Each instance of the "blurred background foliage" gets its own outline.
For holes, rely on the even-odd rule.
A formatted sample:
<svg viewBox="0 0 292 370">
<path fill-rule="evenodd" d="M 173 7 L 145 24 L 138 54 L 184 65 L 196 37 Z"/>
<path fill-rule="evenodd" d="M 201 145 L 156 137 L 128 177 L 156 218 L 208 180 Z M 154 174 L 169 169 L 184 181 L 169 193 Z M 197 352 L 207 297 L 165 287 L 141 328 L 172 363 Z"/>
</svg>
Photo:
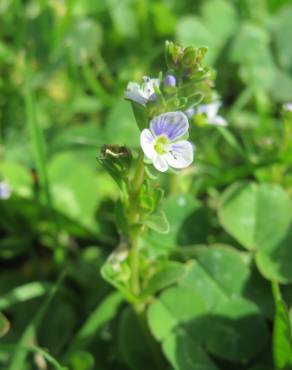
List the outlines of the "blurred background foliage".
<svg viewBox="0 0 292 370">
<path fill-rule="evenodd" d="M 199 255 L 203 260 L 213 257 L 193 251 L 194 245 L 221 243 L 233 245 L 232 251 L 227 252 L 226 266 L 221 266 L 222 273 L 234 263 L 234 250 L 242 260 L 238 261 L 245 277 L 240 288 L 253 303 L 240 306 L 249 314 L 260 311 L 261 340 L 258 351 L 245 347 L 222 356 L 223 350 L 213 337 L 208 346 L 212 356 L 219 356 L 218 369 L 271 369 L 269 329 L 274 312 L 272 297 L 267 283 L 255 267 L 247 250 L 253 253 L 261 242 L 270 238 L 270 229 L 278 231 L 280 241 L 291 226 L 290 204 L 292 189 L 291 156 L 291 129 L 285 127 L 281 113 L 282 104 L 292 100 L 292 3 L 287 0 L 0 0 L 0 179 L 10 186 L 12 194 L 8 200 L 0 199 L 0 309 L 0 344 L 0 368 L 12 370 L 46 369 L 44 354 L 37 350 L 28 354 L 25 345 L 31 343 L 48 349 L 51 354 L 75 370 L 106 369 L 145 369 L 145 355 L 135 320 L 131 312 L 121 310 L 121 297 L 102 280 L 99 270 L 106 258 L 118 243 L 114 207 L 118 194 L 114 183 L 95 161 L 101 144 L 125 144 L 135 151 L 139 143 L 139 133 L 129 104 L 122 98 L 127 81 L 139 81 L 143 75 L 157 76 L 164 67 L 164 40 L 176 40 L 184 45 L 209 47 L 206 62 L 217 70 L 216 86 L 223 102 L 222 113 L 228 121 L 230 128 L 192 127 L 192 139 L 197 148 L 195 165 L 182 176 L 160 176 L 167 190 L 165 209 L 171 225 L 171 233 L 161 236 L 153 232 L 145 236 L 150 255 L 161 258 L 171 255 L 181 260 Z M 292 275 L 286 261 L 291 261 L 291 236 L 287 235 L 283 254 L 278 254 L 272 241 L 256 258 L 257 267 L 265 278 L 283 283 L 286 302 L 290 304 Z M 278 215 L 278 225 L 271 216 L 263 226 L 257 219 L 254 227 L 260 228 L 259 237 L 244 224 L 249 217 L 254 219 L 268 213 Z M 176 370 L 197 369 L 173 359 L 171 354 L 172 338 L 165 340 L 165 354 Z M 240 180 L 272 183 L 271 188 L 246 182 L 235 185 L 221 196 L 223 189 Z M 156 338 L 162 338 L 155 327 L 152 316 L 149 320 Z M 252 328 L 245 338 L 247 343 L 253 337 Z M 55 283 L 64 268 L 68 273 Z M 175 292 L 168 292 L 168 301 Z M 207 369 L 217 369 L 208 363 Z"/>
</svg>

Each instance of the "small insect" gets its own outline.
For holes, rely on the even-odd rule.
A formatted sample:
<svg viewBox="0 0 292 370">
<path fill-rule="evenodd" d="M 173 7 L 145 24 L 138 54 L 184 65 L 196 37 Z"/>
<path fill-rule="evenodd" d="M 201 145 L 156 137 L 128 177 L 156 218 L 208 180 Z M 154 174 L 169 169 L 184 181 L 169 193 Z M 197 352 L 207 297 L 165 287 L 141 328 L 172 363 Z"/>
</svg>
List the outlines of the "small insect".
<svg viewBox="0 0 292 370">
<path fill-rule="evenodd" d="M 112 145 L 104 145 L 101 150 L 101 155 L 97 158 L 100 160 L 106 159 L 106 158 L 110 157 L 118 159 L 123 158 L 130 157 L 131 155 L 129 150 L 126 146 Z"/>
</svg>

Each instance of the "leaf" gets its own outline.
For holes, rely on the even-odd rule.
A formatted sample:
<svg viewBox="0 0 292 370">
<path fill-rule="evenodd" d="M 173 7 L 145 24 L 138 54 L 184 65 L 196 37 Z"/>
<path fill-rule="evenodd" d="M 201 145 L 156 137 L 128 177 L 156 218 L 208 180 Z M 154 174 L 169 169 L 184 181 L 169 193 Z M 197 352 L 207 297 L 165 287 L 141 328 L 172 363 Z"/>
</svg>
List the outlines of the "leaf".
<svg viewBox="0 0 292 370">
<path fill-rule="evenodd" d="M 23 236 L 20 237 L 16 235 L 16 236 L 7 237 L 0 240 L 0 254 L 1 258 L 6 259 L 12 259 L 18 256 L 23 255 L 30 249 L 31 245 L 31 239 L 30 239 L 26 236 L 21 235 Z M 1 302 L 1 297 L 0 300 Z"/>
<path fill-rule="evenodd" d="M 119 292 L 113 292 L 108 295 L 94 310 L 83 324 L 75 336 L 71 341 L 70 345 L 64 356 L 66 361 L 76 352 L 87 348 L 103 325 L 110 320 L 116 315 L 119 308 L 122 302 L 123 298 Z"/>
<path fill-rule="evenodd" d="M 116 102 L 109 114 L 106 123 L 105 131 L 106 141 L 109 144 L 116 144 L 129 146 L 130 148 L 134 147 L 138 147 L 139 143 L 139 131 L 135 122 L 135 119 L 129 103 L 125 100 L 121 100 Z"/>
<path fill-rule="evenodd" d="M 213 316 L 211 316 L 209 324 L 209 331 L 206 337 L 206 344 L 208 351 L 217 356 L 233 362 L 247 363 L 253 357 L 263 349 L 268 337 L 268 333 L 266 325 L 263 319 L 260 315 L 257 306 L 253 303 L 240 297 L 236 297 L 227 302 L 218 305 Z"/>
<path fill-rule="evenodd" d="M 168 289 L 161 294 L 158 299 L 151 304 L 147 312 L 149 325 L 156 339 L 160 341 L 165 339 L 177 327 L 199 316 L 203 315 L 206 311 L 206 307 L 202 298 L 189 287 L 179 286 L 177 287 L 173 287 Z"/>
<path fill-rule="evenodd" d="M 280 296 L 275 290 L 280 290 L 275 283 L 273 287 L 274 291 L 274 298 L 276 307 L 276 311 L 274 320 L 273 339 L 273 355 L 275 367 L 278 370 L 287 370 L 292 368 L 292 339 L 291 326 L 288 311 L 285 303 Z"/>
<path fill-rule="evenodd" d="M 54 206 L 58 210 L 70 218 L 77 220 L 84 226 L 94 229 L 96 228 L 95 219 L 95 212 L 97 207 L 98 197 L 98 184 L 96 174 L 92 168 L 88 166 L 77 158 L 71 153 L 67 152 L 56 155 L 50 163 L 48 169 Z"/>
<path fill-rule="evenodd" d="M 206 309 L 205 305 L 200 296 L 196 295 L 191 289 L 183 287 L 174 287 L 168 289 L 160 295 L 159 299 L 150 305 L 147 315 L 150 328 L 157 340 L 162 341 L 162 347 L 166 356 L 175 369 L 181 370 L 190 369 L 194 370 L 203 368 L 213 370 L 217 368 L 208 357 L 196 340 L 197 335 L 195 330 L 189 331 L 187 325 L 188 321 L 197 316 L 203 315 Z"/>
<path fill-rule="evenodd" d="M 150 232 L 145 238 L 147 242 L 153 249 L 155 253 L 165 253 L 173 249 L 178 245 L 189 245 L 193 243 L 201 243 L 205 242 L 208 230 L 208 218 L 206 210 L 201 205 L 201 204 L 190 195 L 182 194 L 171 196 L 164 201 L 161 208 L 165 213 L 170 226 L 170 231 L 166 234 L 159 234 L 156 232 Z"/>
<path fill-rule="evenodd" d="M 272 21 L 272 36 L 275 41 L 276 50 L 277 54 L 277 59 L 282 68 L 289 70 L 292 66 L 292 54 L 290 41 L 292 37 L 292 26 L 291 22 L 292 14 L 292 6 L 289 5 L 282 8 L 275 16 Z"/>
<path fill-rule="evenodd" d="M 238 358 L 242 363 L 247 361 L 258 353 L 264 346 L 268 335 L 266 326 L 258 308 L 254 303 L 242 297 L 250 274 L 248 267 L 239 253 L 230 248 L 222 246 L 216 246 L 202 249 L 198 256 L 197 260 L 190 265 L 189 269 L 181 280 L 180 285 L 194 289 L 205 302 L 207 309 L 205 313 L 206 317 L 197 318 L 197 325 L 200 329 L 196 330 L 201 332 L 201 341 L 206 344 L 208 350 L 212 353 L 227 360 L 236 362 Z M 229 342 L 222 351 L 220 336 L 217 332 L 221 330 L 225 332 L 224 337 Z"/>
<path fill-rule="evenodd" d="M 285 283 L 292 281 L 292 272 L 287 262 L 292 257 L 291 240 L 292 203 L 287 193 L 279 185 L 265 184 L 256 185 L 258 184 L 247 181 L 231 185 L 222 195 L 218 212 L 220 221 L 224 228 L 244 246 L 245 248 L 256 251 L 256 263 L 262 274 L 269 279 L 273 279 Z"/>
<path fill-rule="evenodd" d="M 149 124 L 147 117 L 146 110 L 144 106 L 133 101 L 131 101 L 131 104 L 134 116 L 139 129 L 141 131 L 146 128 L 148 128 Z"/>
<path fill-rule="evenodd" d="M 158 233 L 162 234 L 166 234 L 169 232 L 170 228 L 167 218 L 164 212 L 162 211 L 158 211 L 149 216 L 144 220 L 145 225 L 147 226 Z"/>
<path fill-rule="evenodd" d="M 234 7 L 233 3 L 225 0 L 209 0 L 202 3 L 201 13 L 203 18 L 205 22 L 212 34 L 214 38 L 218 39 L 218 44 L 222 46 L 231 35 L 235 32 L 237 25 L 238 21 L 235 7 Z"/>
<path fill-rule="evenodd" d="M 265 184 L 258 185 L 251 182 L 243 182 L 232 185 L 226 190 L 222 196 L 218 212 L 220 221 L 226 230 L 248 249 L 258 249 L 265 246 L 265 244 L 276 243 L 282 239 L 286 234 L 292 219 L 291 211 L 292 207 L 291 202 L 288 196 L 280 186 Z"/>
<path fill-rule="evenodd" d="M 2 175 L 7 182 L 11 188 L 13 192 L 22 197 L 31 197 L 32 193 L 33 185 L 32 176 L 27 168 L 20 164 L 19 163 L 6 161 L 0 164 L 0 175 Z"/>
<path fill-rule="evenodd" d="M 147 297 L 154 294 L 179 281 L 180 278 L 184 275 L 185 271 L 185 266 L 179 262 L 171 261 L 165 261 L 160 264 L 157 272 L 152 276 L 148 282 L 146 289 L 143 292 L 143 296 Z"/>
<path fill-rule="evenodd" d="M 161 364 L 159 367 L 158 361 L 154 355 L 159 349 L 157 345 L 149 334 L 147 324 L 144 320 L 143 315 L 134 312 L 132 308 L 128 306 L 123 311 L 119 322 L 118 333 L 118 340 L 119 350 L 125 363 L 126 363 L 128 368 L 132 370 L 137 370 L 162 369 Z"/>
<path fill-rule="evenodd" d="M 10 324 L 7 318 L 0 312 L 0 338 L 4 336 L 9 330 L 10 326 Z"/>
<path fill-rule="evenodd" d="M 94 362 L 95 364 L 94 358 L 89 352 L 81 351 L 77 351 L 79 352 L 74 353 L 70 359 L 70 362 L 69 362 L 71 370 L 93 370 L 94 368 Z"/>
<path fill-rule="evenodd" d="M 102 34 L 102 29 L 98 23 L 99 22 L 94 21 L 89 18 L 86 18 L 77 20 L 72 23 L 72 28 L 69 32 L 66 38 L 66 44 L 70 50 L 75 63 L 81 64 L 84 63 L 84 57 L 89 58 L 95 56 L 96 52 L 100 46 L 102 42 L 103 35 Z"/>
<path fill-rule="evenodd" d="M 159 36 L 166 36 L 170 34 L 173 34 L 176 26 L 177 21 L 177 17 L 174 11 L 170 8 L 169 4 L 165 3 L 154 3 L 152 4 L 151 5 L 151 9 L 153 14 L 153 18 L 156 31 Z"/>
<path fill-rule="evenodd" d="M 230 57 L 232 61 L 241 64 L 248 64 L 252 65 L 258 62 L 262 55 L 265 54 L 269 44 L 269 34 L 265 29 L 255 25 L 251 23 L 243 23 L 240 28 L 233 43 L 231 48 Z M 244 53 L 242 52 L 244 49 Z"/>
<path fill-rule="evenodd" d="M 230 2 L 222 0 L 211 0 L 203 2 L 201 10 L 202 17 L 193 16 L 189 15 L 182 17 L 178 23 L 177 36 L 178 41 L 186 46 L 191 45 L 197 47 L 205 46 L 208 47 L 208 52 L 206 56 L 206 61 L 212 64 L 215 62 L 218 57 L 220 52 L 228 39 L 234 31 L 237 24 L 237 18 L 234 6 Z"/>
<path fill-rule="evenodd" d="M 245 363 L 261 351 L 267 340 L 268 334 L 266 326 L 257 306 L 252 302 L 242 297 L 249 274 L 249 269 L 238 252 L 226 247 L 202 248 L 198 255 L 198 259 L 187 265 L 185 274 L 179 279 L 178 286 L 166 289 L 148 308 L 148 319 L 150 327 L 157 340 L 162 341 L 162 345 L 166 355 L 175 368 L 180 369 L 188 368 L 193 369 L 199 368 L 200 361 L 204 362 L 206 367 L 213 366 L 207 355 L 201 348 L 206 348 L 208 352 L 227 360 L 234 362 L 238 361 Z M 194 358 L 190 348 L 194 348 L 194 353 L 198 358 Z M 186 359 L 191 357 L 192 361 Z"/>
<path fill-rule="evenodd" d="M 9 370 L 19 370 L 24 363 L 27 356 L 29 350 L 26 346 L 30 343 L 35 340 L 35 334 L 37 329 L 41 323 L 47 310 L 48 309 L 53 298 L 56 294 L 62 283 L 65 274 L 61 274 L 59 278 L 55 284 L 51 288 L 46 298 L 42 303 L 37 309 L 36 313 L 30 322 L 28 323 L 20 337 L 18 343 L 18 345 L 11 359 Z"/>
<path fill-rule="evenodd" d="M 28 300 L 36 298 L 48 293 L 52 285 L 48 283 L 36 282 L 31 282 L 17 287 L 13 289 L 8 293 L 0 298 L 0 310 L 6 309 L 18 303 L 24 302 Z"/>
<path fill-rule="evenodd" d="M 200 251 L 196 261 L 193 261 L 189 267 L 180 283 L 184 286 L 192 287 L 204 300 L 209 311 L 212 310 L 220 303 L 228 302 L 232 297 L 241 296 L 245 286 L 249 278 L 249 269 L 242 257 L 237 251 L 230 247 L 224 246 L 216 246 L 212 247 L 205 247 Z"/>
<path fill-rule="evenodd" d="M 279 69 L 275 69 L 275 75 L 273 79 L 273 83 L 270 89 L 270 93 L 271 95 L 277 102 L 284 103 L 292 100 L 292 80 L 291 75 Z"/>
<path fill-rule="evenodd" d="M 122 37 L 133 38 L 137 37 L 138 33 L 138 26 L 133 8 L 133 0 L 125 0 L 122 2 L 118 0 L 108 0 L 106 1 L 108 8 L 108 10 L 112 20 L 114 26 L 116 30 Z"/>
<path fill-rule="evenodd" d="M 179 43 L 183 44 L 185 46 L 190 46 L 199 47 L 204 46 L 208 47 L 208 52 L 206 56 L 206 61 L 213 64 L 217 57 L 218 52 L 218 48 L 211 32 L 201 19 L 199 17 L 191 15 L 187 15 L 180 18 L 178 23 L 176 37 Z"/>
<path fill-rule="evenodd" d="M 206 354 L 198 344 L 185 332 L 179 330 L 178 334 L 172 334 L 164 341 L 163 346 L 163 350 L 170 363 L 171 363 L 175 370 L 219 370 L 219 369 Z"/>
</svg>

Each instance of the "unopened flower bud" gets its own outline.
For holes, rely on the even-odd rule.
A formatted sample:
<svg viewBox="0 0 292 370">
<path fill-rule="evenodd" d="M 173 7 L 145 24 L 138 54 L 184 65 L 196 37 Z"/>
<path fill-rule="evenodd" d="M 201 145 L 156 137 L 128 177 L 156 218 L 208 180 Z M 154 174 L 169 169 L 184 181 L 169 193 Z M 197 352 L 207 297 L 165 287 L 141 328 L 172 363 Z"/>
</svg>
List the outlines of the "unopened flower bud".
<svg viewBox="0 0 292 370">
<path fill-rule="evenodd" d="M 188 108 L 185 112 L 186 116 L 189 118 L 191 118 L 195 113 L 195 108 L 193 107 Z"/>
<path fill-rule="evenodd" d="M 166 75 L 166 76 L 164 80 L 164 84 L 167 86 L 171 87 L 175 87 L 176 85 L 176 79 L 174 75 L 170 74 Z"/>
</svg>

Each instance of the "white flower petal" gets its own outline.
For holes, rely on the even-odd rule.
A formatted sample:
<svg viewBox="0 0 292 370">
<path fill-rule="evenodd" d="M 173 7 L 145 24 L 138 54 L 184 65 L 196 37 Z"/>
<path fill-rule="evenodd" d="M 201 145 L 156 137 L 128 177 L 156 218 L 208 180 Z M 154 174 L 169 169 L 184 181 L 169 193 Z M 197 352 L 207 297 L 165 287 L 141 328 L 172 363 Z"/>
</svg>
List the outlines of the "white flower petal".
<svg viewBox="0 0 292 370">
<path fill-rule="evenodd" d="M 166 172 L 168 169 L 168 165 L 166 159 L 166 155 L 161 156 L 156 154 L 156 155 L 153 159 L 153 164 L 156 169 L 161 172 Z"/>
<path fill-rule="evenodd" d="M 217 117 L 214 117 L 210 119 L 208 119 L 207 123 L 213 125 L 223 126 L 227 126 L 227 122 L 224 118 L 220 116 L 215 116 Z"/>
<path fill-rule="evenodd" d="M 147 101 L 147 99 L 144 95 L 144 93 L 141 89 L 139 84 L 133 82 L 129 82 L 127 88 L 125 92 L 125 97 L 131 100 L 140 104 L 145 105 Z"/>
<path fill-rule="evenodd" d="M 198 106 L 197 109 L 197 113 L 207 114 L 206 115 L 207 117 L 211 119 L 211 118 L 216 117 L 217 114 L 221 105 L 221 104 L 219 101 L 215 101 L 208 104 L 203 104 Z"/>
<path fill-rule="evenodd" d="M 154 138 L 150 130 L 149 129 L 145 129 L 141 132 L 140 137 L 140 144 L 144 153 L 147 158 L 152 159 L 155 155 L 156 153 L 154 147 Z"/>
<path fill-rule="evenodd" d="M 167 163 L 172 167 L 178 169 L 180 169 L 188 167 L 193 161 L 194 157 L 194 149 L 191 143 L 187 141 L 183 140 L 175 143 L 171 144 L 171 149 L 167 155 L 166 156 Z"/>
</svg>

